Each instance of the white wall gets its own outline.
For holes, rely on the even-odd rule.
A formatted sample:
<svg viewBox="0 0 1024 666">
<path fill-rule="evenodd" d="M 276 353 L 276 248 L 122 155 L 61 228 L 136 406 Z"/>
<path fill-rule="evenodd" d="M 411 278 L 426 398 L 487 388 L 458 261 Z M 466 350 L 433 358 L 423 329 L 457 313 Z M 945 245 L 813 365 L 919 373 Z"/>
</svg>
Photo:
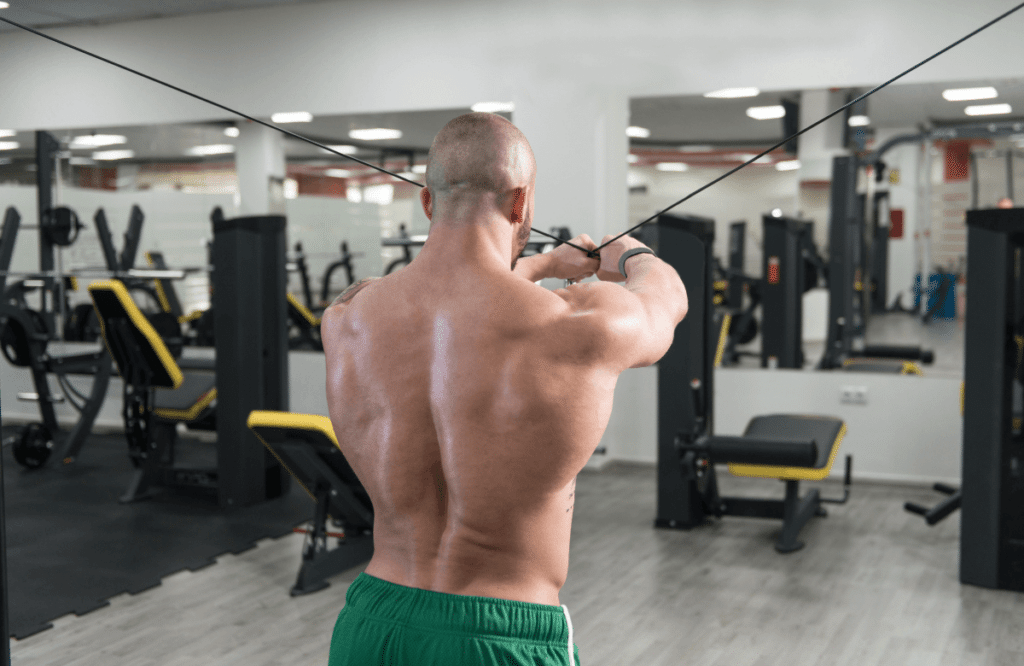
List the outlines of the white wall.
<svg viewBox="0 0 1024 666">
<path fill-rule="evenodd" d="M 840 479 L 843 473 L 843 458 L 848 452 L 854 455 L 854 479 L 929 484 L 939 481 L 959 484 L 962 423 L 959 411 L 959 380 L 910 376 L 728 368 L 715 371 L 714 433 L 725 435 L 741 435 L 750 419 L 756 415 L 778 413 L 831 415 L 843 419 L 849 429 L 832 475 Z M 612 459 L 653 464 L 657 461 L 657 369 L 643 368 L 623 372 L 615 391 L 615 406 L 601 444 L 608 447 L 608 456 L 596 455 L 588 465 L 598 469 Z M 327 415 L 325 366 L 323 354 L 293 351 L 289 353 L 290 411 Z M 35 404 L 16 401 L 17 392 L 34 391 L 29 371 L 2 363 L 0 367 L 0 403 L 5 423 L 40 419 Z M 121 428 L 121 381 L 114 375 L 96 425 L 107 428 Z M 839 404 L 840 389 L 846 385 L 866 386 L 869 404 L 865 406 Z M 59 421 L 70 427 L 77 414 L 68 405 L 56 405 Z M 74 378 L 78 390 L 88 390 L 91 378 Z M 78 353 L 89 345 L 68 344 L 66 353 Z M 202 350 L 189 350 L 188 355 L 208 355 Z M 55 381 L 50 382 L 53 389 L 59 391 Z"/>
</svg>

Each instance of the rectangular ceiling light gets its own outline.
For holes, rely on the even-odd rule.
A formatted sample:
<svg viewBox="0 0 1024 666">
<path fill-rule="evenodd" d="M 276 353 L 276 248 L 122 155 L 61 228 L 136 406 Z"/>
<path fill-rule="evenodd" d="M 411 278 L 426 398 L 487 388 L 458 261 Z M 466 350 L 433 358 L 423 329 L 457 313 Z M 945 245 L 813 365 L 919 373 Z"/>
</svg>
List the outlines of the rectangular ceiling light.
<svg viewBox="0 0 1024 666">
<path fill-rule="evenodd" d="M 770 106 L 751 107 L 746 110 L 746 116 L 760 120 L 784 118 L 785 114 L 785 108 L 781 105 L 774 105 Z"/>
<path fill-rule="evenodd" d="M 639 156 L 634 154 L 628 154 L 627 159 L 627 163 L 630 164 L 634 164 L 639 162 L 640 160 Z"/>
<path fill-rule="evenodd" d="M 402 131 L 397 129 L 375 128 L 365 129 L 350 130 L 349 137 L 356 140 L 372 141 L 381 140 L 398 139 L 402 137 Z"/>
<path fill-rule="evenodd" d="M 15 150 L 21 147 L 18 142 L 8 141 L 0 141 L 0 150 Z"/>
<path fill-rule="evenodd" d="M 472 105 L 471 110 L 474 112 L 487 112 L 491 113 L 514 112 L 514 103 L 510 102 L 481 102 L 476 104 Z"/>
<path fill-rule="evenodd" d="M 0 1 L 0 9 L 6 9 L 10 7 L 9 3 L 4 1 Z"/>
<path fill-rule="evenodd" d="M 328 177 L 339 178 L 345 178 L 349 177 L 353 175 L 351 171 L 342 169 L 328 169 L 324 171 L 324 175 Z"/>
<path fill-rule="evenodd" d="M 357 152 L 357 148 L 355 146 L 347 145 L 330 145 L 329 148 L 340 153 L 345 154 L 353 154 Z"/>
<path fill-rule="evenodd" d="M 225 135 L 231 138 L 237 138 L 240 134 L 240 129 L 237 127 L 228 127 L 223 130 Z"/>
<path fill-rule="evenodd" d="M 703 94 L 705 98 L 721 98 L 726 99 L 752 97 L 759 95 L 759 89 L 755 87 L 742 87 L 738 88 L 727 88 Z"/>
<path fill-rule="evenodd" d="M 75 136 L 70 145 L 71 149 L 88 149 L 120 144 L 127 143 L 127 138 L 122 135 L 92 134 L 92 135 Z"/>
<path fill-rule="evenodd" d="M 1008 114 L 1012 112 L 1011 104 L 1002 103 L 1004 104 L 996 104 L 969 106 L 965 109 L 966 115 L 972 116 L 993 115 Z"/>
<path fill-rule="evenodd" d="M 627 136 L 633 138 L 648 138 L 650 135 L 650 131 L 649 129 L 637 126 L 628 126 L 626 132 Z"/>
<path fill-rule="evenodd" d="M 866 126 L 870 125 L 870 118 L 865 115 L 852 115 L 848 120 L 848 125 L 851 127 L 857 127 Z"/>
<path fill-rule="evenodd" d="M 786 161 L 781 161 L 775 164 L 775 168 L 780 171 L 786 171 L 795 170 L 799 169 L 801 165 L 799 160 L 784 160 Z"/>
<path fill-rule="evenodd" d="M 0 130 L 0 138 L 4 138 L 16 136 L 17 132 L 13 130 Z"/>
<path fill-rule="evenodd" d="M 655 165 L 656 170 L 668 172 L 680 172 L 688 170 L 688 165 L 684 163 L 674 162 L 669 162 L 667 163 L 659 163 Z"/>
<path fill-rule="evenodd" d="M 186 151 L 186 155 L 197 156 L 206 156 L 233 153 L 235 150 L 235 146 L 228 144 L 214 144 L 212 145 L 203 145 L 190 148 Z"/>
<path fill-rule="evenodd" d="M 130 150 L 109 150 L 107 151 L 97 151 L 92 154 L 92 159 L 100 161 L 127 159 L 134 157 L 134 151 Z"/>
<path fill-rule="evenodd" d="M 313 115 L 308 112 L 303 112 L 281 112 L 272 114 L 271 118 L 272 122 L 279 124 L 310 122 L 313 120 Z"/>
<path fill-rule="evenodd" d="M 974 88 L 948 89 L 943 91 L 942 96 L 948 101 L 966 101 L 997 98 L 998 94 L 994 87 L 978 87 Z"/>
<path fill-rule="evenodd" d="M 427 165 L 414 165 L 412 168 L 413 173 L 418 174 L 425 174 L 427 169 Z"/>
</svg>

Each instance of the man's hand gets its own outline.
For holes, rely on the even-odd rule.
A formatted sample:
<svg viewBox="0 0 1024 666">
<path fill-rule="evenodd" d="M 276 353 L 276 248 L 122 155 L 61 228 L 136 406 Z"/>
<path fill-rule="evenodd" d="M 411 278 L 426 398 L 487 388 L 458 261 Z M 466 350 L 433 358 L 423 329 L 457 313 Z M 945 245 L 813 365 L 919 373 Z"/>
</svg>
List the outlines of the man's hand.
<svg viewBox="0 0 1024 666">
<path fill-rule="evenodd" d="M 590 257 L 579 249 L 563 243 L 547 254 L 550 262 L 550 277 L 577 282 L 596 274 L 601 265 L 600 259 Z M 588 250 L 593 250 L 598 246 L 587 234 L 582 234 L 570 240 L 572 243 Z"/>
<path fill-rule="evenodd" d="M 614 236 L 606 235 L 601 244 L 610 243 L 602 248 L 599 270 L 597 272 L 598 279 L 603 281 L 622 282 L 627 278 L 619 273 L 618 264 L 620 258 L 628 249 L 647 247 L 645 244 L 627 235 L 611 242 Z"/>
</svg>

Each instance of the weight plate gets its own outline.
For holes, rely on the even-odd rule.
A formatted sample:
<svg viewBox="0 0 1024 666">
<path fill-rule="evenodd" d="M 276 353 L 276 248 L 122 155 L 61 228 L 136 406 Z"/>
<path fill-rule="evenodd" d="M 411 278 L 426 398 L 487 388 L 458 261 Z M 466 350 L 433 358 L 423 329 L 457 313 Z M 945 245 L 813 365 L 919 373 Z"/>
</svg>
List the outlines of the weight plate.
<svg viewBox="0 0 1024 666">
<path fill-rule="evenodd" d="M 23 428 L 20 438 L 14 443 L 13 452 L 15 459 L 19 464 L 28 469 L 37 469 L 45 465 L 54 446 L 53 438 L 44 424 L 40 423 L 31 423 Z"/>
</svg>

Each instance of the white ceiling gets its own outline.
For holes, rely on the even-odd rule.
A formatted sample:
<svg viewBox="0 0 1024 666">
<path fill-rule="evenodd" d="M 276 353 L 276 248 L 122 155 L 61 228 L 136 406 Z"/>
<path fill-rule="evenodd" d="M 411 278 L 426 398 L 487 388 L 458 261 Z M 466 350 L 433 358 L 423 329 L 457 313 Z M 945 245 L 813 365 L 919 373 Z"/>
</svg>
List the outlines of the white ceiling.
<svg viewBox="0 0 1024 666">
<path fill-rule="evenodd" d="M 34 28 L 56 27 L 70 25 L 106 23 L 259 7 L 288 4 L 310 0 L 6 0 L 11 6 L 2 12 L 4 17 Z M 0 31 L 15 30 L 19 29 L 0 22 Z"/>
<path fill-rule="evenodd" d="M 631 101 L 631 123 L 652 130 L 649 139 L 633 143 L 640 144 L 711 143 L 740 144 L 775 143 L 783 138 L 781 120 L 755 120 L 746 116 L 747 107 L 779 104 L 782 99 L 799 100 L 799 91 L 762 92 L 758 97 L 735 99 L 712 99 L 699 96 L 638 98 Z M 965 116 L 964 109 L 971 104 L 1010 103 L 1014 112 L 1009 116 L 988 116 L 993 120 L 1024 119 L 1024 80 L 1002 80 L 979 79 L 972 81 L 924 84 L 892 85 L 874 94 L 865 100 L 872 128 L 915 128 L 921 125 L 933 126 L 983 121 L 987 118 Z M 969 102 L 948 102 L 940 94 L 947 88 L 975 87 L 994 86 L 999 94 L 997 99 Z M 818 118 L 801 118 L 801 126 L 809 125 Z M 859 89 L 852 92 L 857 96 L 869 89 Z"/>
</svg>

